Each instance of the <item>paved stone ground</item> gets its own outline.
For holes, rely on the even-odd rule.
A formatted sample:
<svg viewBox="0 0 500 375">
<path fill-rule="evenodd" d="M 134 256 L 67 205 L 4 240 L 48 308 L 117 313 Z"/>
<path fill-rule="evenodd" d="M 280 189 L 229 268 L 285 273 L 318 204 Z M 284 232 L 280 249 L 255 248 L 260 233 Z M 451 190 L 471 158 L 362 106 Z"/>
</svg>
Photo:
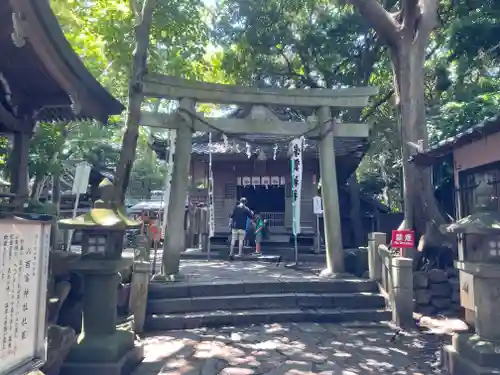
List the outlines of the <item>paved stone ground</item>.
<svg viewBox="0 0 500 375">
<path fill-rule="evenodd" d="M 231 261 L 233 262 L 218 260 L 209 261 L 203 260 L 182 260 L 180 267 L 180 272 L 183 276 L 183 280 L 178 283 L 200 283 L 223 282 L 276 281 L 299 280 L 303 281 L 326 280 L 318 276 L 324 266 L 317 264 L 304 264 L 302 270 L 296 270 L 285 268 L 283 263 L 278 266 L 273 263 L 246 261 Z M 355 276 L 351 277 L 356 280 Z"/>
<path fill-rule="evenodd" d="M 151 334 L 145 338 L 145 361 L 137 369 L 133 375 L 286 375 L 369 375 L 373 374 L 416 375 L 442 374 L 436 365 L 440 342 L 437 337 L 416 332 L 399 332 L 386 325 L 365 323 L 338 324 L 292 323 L 290 324 L 276 324 L 239 328 L 229 327 L 217 329 L 203 329 L 180 331 L 173 331 L 161 334 Z"/>
</svg>

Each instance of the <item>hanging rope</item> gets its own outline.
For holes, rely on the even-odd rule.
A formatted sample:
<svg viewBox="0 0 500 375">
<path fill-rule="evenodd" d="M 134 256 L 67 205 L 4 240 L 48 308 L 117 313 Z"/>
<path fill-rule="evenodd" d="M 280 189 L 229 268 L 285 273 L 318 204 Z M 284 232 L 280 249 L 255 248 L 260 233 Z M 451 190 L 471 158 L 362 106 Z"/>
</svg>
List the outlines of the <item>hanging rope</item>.
<svg viewBox="0 0 500 375">
<path fill-rule="evenodd" d="M 194 120 L 196 120 L 202 123 L 206 126 L 213 131 L 225 134 L 226 136 L 246 143 L 250 143 L 258 145 L 265 145 L 288 144 L 295 139 L 303 137 L 307 138 L 311 140 L 320 140 L 333 131 L 333 126 L 330 126 L 327 131 L 322 134 L 318 136 L 311 136 L 311 134 L 317 132 L 321 128 L 323 124 L 321 123 L 316 124 L 313 128 L 302 133 L 298 135 L 280 137 L 280 139 L 268 140 L 246 138 L 246 137 L 236 134 L 228 133 L 217 127 L 205 119 L 196 114 L 189 111 L 183 108 L 179 108 L 178 111 L 184 113 L 188 115 Z M 326 121 L 325 120 L 324 125 L 334 120 L 330 119 Z M 192 131 L 195 132 L 195 130 L 192 126 Z"/>
</svg>

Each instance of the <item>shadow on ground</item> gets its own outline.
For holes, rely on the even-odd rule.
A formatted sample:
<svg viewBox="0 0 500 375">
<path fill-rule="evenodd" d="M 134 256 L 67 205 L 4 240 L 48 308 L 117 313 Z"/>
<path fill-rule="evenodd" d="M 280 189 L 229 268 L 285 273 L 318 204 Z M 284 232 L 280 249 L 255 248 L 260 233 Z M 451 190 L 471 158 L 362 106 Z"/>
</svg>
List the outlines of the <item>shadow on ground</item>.
<svg viewBox="0 0 500 375">
<path fill-rule="evenodd" d="M 151 334 L 144 338 L 146 359 L 133 375 L 255 375 L 259 374 L 276 375 L 311 375 L 315 374 L 328 375 L 357 375 L 380 374 L 407 375 L 428 375 L 441 373 L 436 365 L 440 342 L 437 337 L 416 332 L 399 332 L 385 325 L 364 323 L 339 324 L 294 323 L 290 324 L 276 324 L 248 327 L 226 327 L 218 329 L 201 329 Z"/>
</svg>

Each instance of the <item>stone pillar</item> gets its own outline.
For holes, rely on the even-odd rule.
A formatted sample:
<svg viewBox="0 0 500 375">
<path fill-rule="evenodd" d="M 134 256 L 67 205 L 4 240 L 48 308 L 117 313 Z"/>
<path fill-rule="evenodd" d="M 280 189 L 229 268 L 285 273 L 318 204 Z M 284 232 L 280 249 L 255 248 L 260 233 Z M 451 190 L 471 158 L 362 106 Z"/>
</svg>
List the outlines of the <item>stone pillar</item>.
<svg viewBox="0 0 500 375">
<path fill-rule="evenodd" d="M 409 327 L 414 325 L 413 314 L 413 309 L 414 305 L 413 300 L 413 280 L 412 267 L 413 263 L 412 259 L 399 257 L 391 259 L 392 284 L 393 290 L 391 294 L 393 298 L 392 305 L 392 315 L 393 321 L 397 326 L 404 327 Z"/>
<path fill-rule="evenodd" d="M 142 333 L 146 316 L 146 312 L 148 296 L 148 288 L 150 279 L 151 267 L 151 263 L 147 261 L 136 261 L 133 266 L 133 270 L 129 303 L 129 312 L 134 315 L 134 329 L 136 333 Z"/>
<path fill-rule="evenodd" d="M 327 268 L 321 273 L 325 276 L 329 274 L 344 273 L 344 253 L 343 248 L 337 179 L 335 159 L 333 120 L 331 117 L 329 107 L 320 107 L 317 112 L 318 119 L 320 126 L 320 133 L 321 139 L 319 143 L 319 151 L 320 171 L 322 186 L 321 191 L 322 195 L 325 238 L 326 262 Z"/>
<path fill-rule="evenodd" d="M 117 314 L 117 294 L 116 290 L 121 279 L 118 273 L 84 273 L 84 280 L 83 313 L 83 327 L 82 329 L 85 333 L 86 337 L 95 336 L 100 336 L 113 334 L 116 330 Z"/>
<path fill-rule="evenodd" d="M 378 252 L 379 245 L 386 244 L 386 233 L 377 232 L 373 232 L 368 234 L 368 255 L 369 277 L 370 279 L 375 280 L 379 282 L 382 280 L 382 259 Z"/>
<path fill-rule="evenodd" d="M 191 156 L 192 148 L 192 121 L 185 112 L 180 112 L 178 116 L 182 116 L 184 124 L 177 131 L 176 145 L 169 203 L 169 209 L 167 215 L 167 223 L 164 242 L 163 261 L 163 271 L 165 275 L 176 275 L 179 271 L 181 253 L 185 250 L 185 236 L 184 225 L 185 205 L 188 188 Z M 182 99 L 180 103 L 180 109 L 195 113 L 194 103 L 191 99 Z"/>
<path fill-rule="evenodd" d="M 209 238 L 209 218 L 208 211 L 207 207 L 200 207 L 199 212 L 200 213 L 199 218 L 199 226 L 200 246 L 201 250 L 205 252 L 208 251 L 208 247 L 210 239 Z"/>
<path fill-rule="evenodd" d="M 500 284 L 498 278 L 487 278 L 481 277 L 481 273 L 474 276 L 474 281 L 473 285 L 474 289 L 475 317 L 475 327 L 477 335 L 483 340 L 497 342 L 500 344 Z"/>
<path fill-rule="evenodd" d="M 457 333 L 453 336 L 452 345 L 444 346 L 442 354 L 442 366 L 452 375 L 460 375 L 464 374 L 471 375 L 500 374 L 500 326 L 499 322 L 500 300 L 500 269 L 497 264 L 489 264 L 474 262 L 465 262 L 457 261 L 457 267 L 461 270 L 474 275 L 473 284 L 473 294 L 475 309 L 475 325 L 476 333 Z"/>
</svg>

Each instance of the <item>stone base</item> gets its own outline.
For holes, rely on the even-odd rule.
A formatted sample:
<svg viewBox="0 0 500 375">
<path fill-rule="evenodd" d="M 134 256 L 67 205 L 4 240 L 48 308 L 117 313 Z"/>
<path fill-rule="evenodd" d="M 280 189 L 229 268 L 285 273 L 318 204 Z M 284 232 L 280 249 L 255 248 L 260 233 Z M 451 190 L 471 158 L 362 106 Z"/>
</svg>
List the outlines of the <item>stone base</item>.
<svg viewBox="0 0 500 375">
<path fill-rule="evenodd" d="M 454 334 L 452 345 L 445 346 L 442 351 L 442 366 L 448 371 L 450 375 L 500 375 L 500 344 L 488 342 L 480 339 L 477 335 L 466 333 Z"/>
<path fill-rule="evenodd" d="M 137 366 L 141 363 L 144 358 L 144 352 L 143 345 L 139 344 L 126 352 L 118 361 L 97 363 L 87 362 L 88 363 L 68 362 L 64 363 L 60 371 L 60 375 L 127 375 L 132 373 Z"/>
</svg>

